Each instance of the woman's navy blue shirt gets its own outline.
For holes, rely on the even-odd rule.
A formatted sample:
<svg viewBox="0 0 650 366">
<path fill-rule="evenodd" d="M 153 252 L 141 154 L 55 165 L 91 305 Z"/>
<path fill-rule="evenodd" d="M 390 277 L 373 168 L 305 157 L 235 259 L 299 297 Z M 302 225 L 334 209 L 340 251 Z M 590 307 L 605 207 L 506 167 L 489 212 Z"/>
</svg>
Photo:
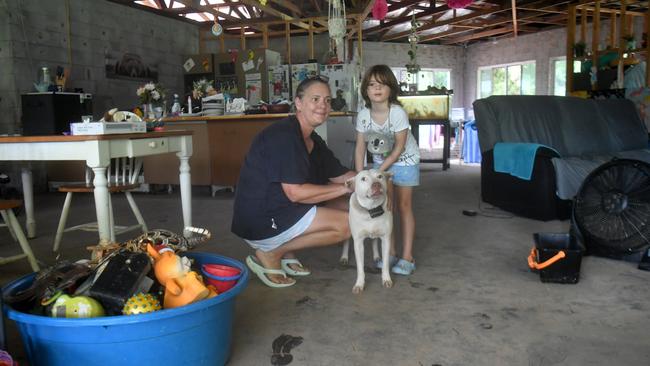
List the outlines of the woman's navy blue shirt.
<svg viewBox="0 0 650 366">
<path fill-rule="evenodd" d="M 345 174 L 349 169 L 343 167 L 317 133 L 312 132 L 311 136 L 315 146 L 309 154 L 303 139 L 299 123 L 294 115 L 268 126 L 254 138 L 242 166 L 236 190 L 231 231 L 240 237 L 250 240 L 266 239 L 277 235 L 294 225 L 314 205 L 291 202 L 283 191 L 281 183 L 294 184 L 327 184 L 331 178 Z"/>
</svg>

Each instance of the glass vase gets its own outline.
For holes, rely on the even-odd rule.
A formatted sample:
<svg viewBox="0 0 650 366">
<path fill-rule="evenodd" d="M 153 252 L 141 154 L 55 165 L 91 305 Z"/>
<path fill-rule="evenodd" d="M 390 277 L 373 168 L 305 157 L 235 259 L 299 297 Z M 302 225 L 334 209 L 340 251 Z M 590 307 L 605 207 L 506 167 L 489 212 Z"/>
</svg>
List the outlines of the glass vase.
<svg viewBox="0 0 650 366">
<path fill-rule="evenodd" d="M 146 103 L 144 104 L 143 105 L 143 118 L 146 119 L 154 119 L 156 118 L 155 115 L 154 107 L 152 103 Z"/>
</svg>

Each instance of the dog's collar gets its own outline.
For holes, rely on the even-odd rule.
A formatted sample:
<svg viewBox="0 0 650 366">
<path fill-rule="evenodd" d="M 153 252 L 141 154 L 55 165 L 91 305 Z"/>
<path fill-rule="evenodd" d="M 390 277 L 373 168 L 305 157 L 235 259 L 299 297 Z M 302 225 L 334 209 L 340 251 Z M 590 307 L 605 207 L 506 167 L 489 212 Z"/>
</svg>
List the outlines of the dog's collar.
<svg viewBox="0 0 650 366">
<path fill-rule="evenodd" d="M 380 205 L 376 207 L 368 210 L 369 213 L 371 218 L 379 217 L 379 216 L 383 215 L 385 211 L 384 210 L 382 206 L 383 205 Z"/>
</svg>

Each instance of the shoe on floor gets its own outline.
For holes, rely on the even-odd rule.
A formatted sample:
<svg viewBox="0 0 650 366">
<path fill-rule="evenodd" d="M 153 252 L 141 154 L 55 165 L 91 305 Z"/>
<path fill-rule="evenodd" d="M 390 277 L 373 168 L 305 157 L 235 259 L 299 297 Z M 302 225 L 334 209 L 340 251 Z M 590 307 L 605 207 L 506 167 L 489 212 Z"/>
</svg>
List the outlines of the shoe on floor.
<svg viewBox="0 0 650 366">
<path fill-rule="evenodd" d="M 292 279 L 292 282 L 286 283 L 277 283 L 270 280 L 267 276 L 267 274 L 275 274 L 284 276 L 286 279 L 287 275 L 284 270 L 278 269 L 270 269 L 266 268 L 259 264 L 254 256 L 249 255 L 246 259 L 246 263 L 252 272 L 256 274 L 259 279 L 266 285 L 270 287 L 277 288 L 288 287 L 293 285 L 297 282 Z"/>
<path fill-rule="evenodd" d="M 416 268 L 414 262 L 411 262 L 404 259 L 399 259 L 396 264 L 392 267 L 391 271 L 395 274 L 406 275 L 410 275 L 414 272 Z"/>
<path fill-rule="evenodd" d="M 389 264 L 388 262 L 389 268 L 391 268 L 398 262 L 398 258 L 396 256 L 390 255 L 389 258 Z M 382 258 L 379 258 L 379 259 L 375 261 L 375 267 L 378 269 L 382 269 L 383 267 L 383 262 Z"/>
<path fill-rule="evenodd" d="M 299 260 L 295 258 L 282 258 L 281 261 L 281 266 L 284 271 L 289 275 L 294 276 L 306 276 L 311 274 L 311 272 L 305 268 Z M 298 267 L 297 271 L 289 265 L 294 265 Z"/>
</svg>

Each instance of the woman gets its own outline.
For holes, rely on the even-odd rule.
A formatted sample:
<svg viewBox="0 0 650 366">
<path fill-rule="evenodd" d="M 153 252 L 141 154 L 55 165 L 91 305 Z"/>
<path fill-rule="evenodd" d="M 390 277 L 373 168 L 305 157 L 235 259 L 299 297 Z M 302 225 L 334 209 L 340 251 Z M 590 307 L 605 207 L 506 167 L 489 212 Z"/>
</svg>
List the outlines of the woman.
<svg viewBox="0 0 650 366">
<path fill-rule="evenodd" d="M 304 80 L 297 88 L 295 102 L 296 114 L 273 124 L 262 131 L 254 138 L 241 170 L 235 197 L 232 231 L 247 242 L 255 251 L 255 256 L 248 256 L 246 260 L 248 267 L 269 287 L 287 287 L 295 284 L 295 280 L 286 276 L 304 276 L 311 273 L 293 256 L 295 251 L 306 248 L 336 244 L 350 237 L 346 197 L 350 191 L 344 184 L 347 179 L 353 177 L 355 173 L 342 166 L 314 129 L 326 122 L 331 110 L 331 92 L 327 82 L 317 77 Z"/>
</svg>

